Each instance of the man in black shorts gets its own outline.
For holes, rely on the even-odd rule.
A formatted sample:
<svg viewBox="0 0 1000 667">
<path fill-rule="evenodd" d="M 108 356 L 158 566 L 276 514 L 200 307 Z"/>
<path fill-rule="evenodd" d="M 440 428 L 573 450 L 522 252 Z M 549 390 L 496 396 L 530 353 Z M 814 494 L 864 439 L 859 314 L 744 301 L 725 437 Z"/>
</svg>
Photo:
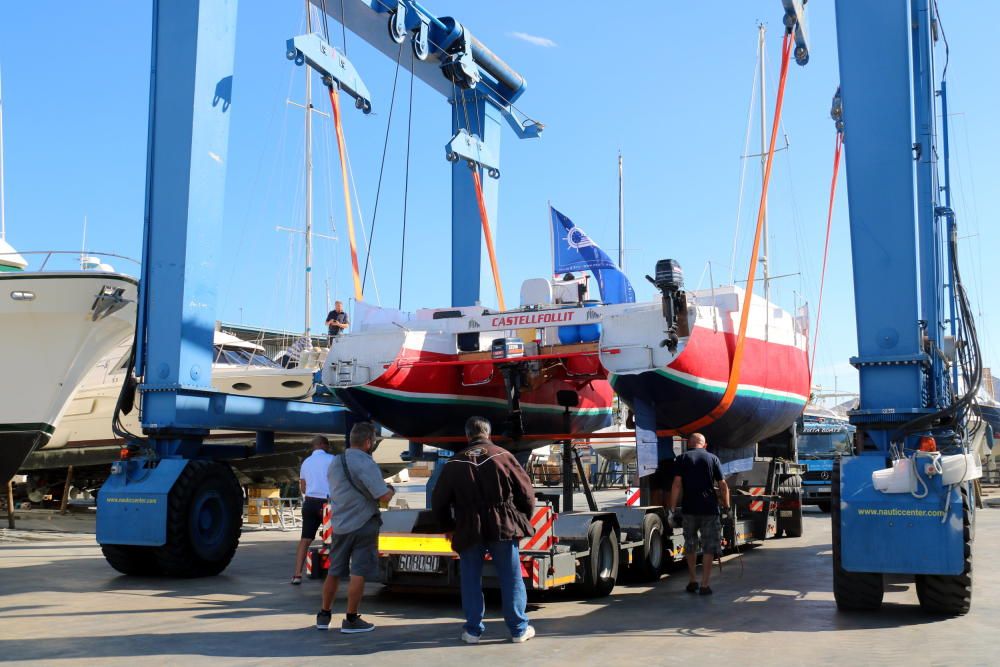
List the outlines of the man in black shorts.
<svg viewBox="0 0 1000 667">
<path fill-rule="evenodd" d="M 362 633 L 372 631 L 375 625 L 361 618 L 359 608 L 366 579 L 373 580 L 378 577 L 378 537 L 381 525 L 380 502 L 387 503 L 394 495 L 394 489 L 383 480 L 381 471 L 370 455 L 375 443 L 376 429 L 371 423 L 358 423 L 353 426 L 349 438 L 350 445 L 343 454 L 334 458 L 329 468 L 329 483 L 333 530 L 329 570 L 323 589 L 321 610 L 317 615 L 316 628 L 327 631 L 331 626 L 332 608 L 340 579 L 349 577 L 345 618 L 341 624 L 341 633 Z"/>
<path fill-rule="evenodd" d="M 296 553 L 295 568 L 291 583 L 295 585 L 301 584 L 303 567 L 306 554 L 322 522 L 324 506 L 329 497 L 328 470 L 333 457 L 329 452 L 329 440 L 325 437 L 317 434 L 312 441 L 313 453 L 303 461 L 300 471 L 299 487 L 303 497 L 302 512 L 302 530 Z"/>
<path fill-rule="evenodd" d="M 688 438 L 688 450 L 678 458 L 675 464 L 676 475 L 671 489 L 670 512 L 676 511 L 678 500 L 681 500 L 685 552 L 689 573 L 689 583 L 686 588 L 687 592 L 711 595 L 712 591 L 709 585 L 714 555 L 721 551 L 721 523 L 719 513 L 719 501 L 726 512 L 730 509 L 730 500 L 729 488 L 722 474 L 720 461 L 717 456 L 708 452 L 706 439 L 701 433 L 695 433 Z M 697 582 L 696 571 L 699 534 L 703 553 L 701 585 Z"/>
</svg>

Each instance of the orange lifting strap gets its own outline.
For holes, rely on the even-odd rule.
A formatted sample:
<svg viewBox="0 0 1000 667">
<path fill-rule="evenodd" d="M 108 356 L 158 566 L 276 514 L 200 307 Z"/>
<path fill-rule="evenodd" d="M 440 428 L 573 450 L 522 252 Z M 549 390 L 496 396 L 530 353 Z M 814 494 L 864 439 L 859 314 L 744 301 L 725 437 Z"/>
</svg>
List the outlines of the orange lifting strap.
<svg viewBox="0 0 1000 667">
<path fill-rule="evenodd" d="M 499 309 L 502 311 L 506 310 L 505 305 L 502 286 L 493 241 L 488 219 L 484 198 L 482 190 L 481 178 L 477 167 L 471 164 L 470 169 L 472 175 L 481 221 L 483 233 L 486 243 L 495 286 Z"/>
<path fill-rule="evenodd" d="M 327 86 L 330 98 L 341 167 L 345 209 L 350 248 L 355 299 L 359 302 L 363 300 L 362 286 L 360 277 L 355 235 L 352 203 L 350 193 L 348 168 L 344 135 L 342 126 L 338 91 L 332 86 Z"/>
<path fill-rule="evenodd" d="M 739 383 L 746 333 L 753 293 L 759 248 L 766 208 L 768 189 L 780 120 L 792 42 L 791 35 L 787 30 L 783 38 L 781 67 L 773 120 L 758 213 L 757 222 L 751 255 L 743 306 L 741 310 L 741 318 L 727 385 L 721 400 L 713 410 L 706 415 L 678 429 L 682 433 L 691 434 L 713 423 L 725 414 L 734 401 Z"/>
<path fill-rule="evenodd" d="M 819 292 L 816 322 L 816 328 L 813 339 L 813 345 L 810 363 L 810 382 L 813 375 L 818 340 L 819 336 L 825 278 L 826 273 L 835 196 L 838 179 L 839 167 L 843 144 L 843 132 L 838 130 L 835 142 L 835 151 L 828 207 L 828 213 Z"/>
</svg>

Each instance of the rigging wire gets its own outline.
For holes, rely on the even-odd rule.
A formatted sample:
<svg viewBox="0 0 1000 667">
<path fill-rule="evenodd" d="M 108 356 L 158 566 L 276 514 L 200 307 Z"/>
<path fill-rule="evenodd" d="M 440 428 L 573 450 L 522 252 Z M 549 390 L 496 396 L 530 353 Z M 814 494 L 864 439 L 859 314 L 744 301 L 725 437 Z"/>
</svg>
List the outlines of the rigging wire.
<svg viewBox="0 0 1000 667">
<path fill-rule="evenodd" d="M 727 412 L 736 396 L 742 365 L 743 354 L 757 268 L 756 260 L 758 256 L 775 149 L 776 138 L 779 130 L 792 43 L 791 32 L 786 29 L 782 45 L 781 69 L 767 157 L 758 210 L 757 222 L 741 312 L 740 323 L 733 354 L 727 386 L 720 402 L 706 415 L 677 429 L 682 432 L 692 433 L 714 422 Z"/>
<path fill-rule="evenodd" d="M 739 190 L 736 222 L 730 266 L 730 284 L 735 284 L 735 277 L 736 259 L 741 223 L 745 178 L 747 169 L 750 135 L 751 137 L 753 109 L 756 98 L 757 80 L 759 67 L 757 65 L 761 56 L 760 43 L 758 39 L 751 95 L 748 110 L 744 145 L 740 160 L 741 164 L 741 170 L 739 182 Z"/>
<path fill-rule="evenodd" d="M 400 43 L 397 57 L 385 135 L 377 185 L 374 206 L 369 235 L 370 240 L 366 255 L 362 279 L 362 293 L 366 284 L 371 255 L 380 197 L 391 127 L 395 103 L 397 86 L 404 43 Z"/>
<path fill-rule="evenodd" d="M 408 210 L 408 196 L 410 172 L 410 158 L 412 138 L 413 93 L 414 89 L 414 63 L 415 55 L 411 49 L 411 77 L 409 89 L 409 95 L 406 152 L 405 162 L 404 193 L 402 228 L 400 263 L 398 307 L 402 311 L 403 288 L 404 280 L 406 237 Z"/>
<path fill-rule="evenodd" d="M 815 332 L 813 336 L 813 346 L 809 371 L 810 383 L 812 379 L 819 337 L 826 274 L 828 257 L 836 190 L 838 179 L 840 161 L 843 147 L 843 132 L 839 130 L 836 134 L 833 168 L 830 189 L 827 220 L 818 298 Z"/>
</svg>

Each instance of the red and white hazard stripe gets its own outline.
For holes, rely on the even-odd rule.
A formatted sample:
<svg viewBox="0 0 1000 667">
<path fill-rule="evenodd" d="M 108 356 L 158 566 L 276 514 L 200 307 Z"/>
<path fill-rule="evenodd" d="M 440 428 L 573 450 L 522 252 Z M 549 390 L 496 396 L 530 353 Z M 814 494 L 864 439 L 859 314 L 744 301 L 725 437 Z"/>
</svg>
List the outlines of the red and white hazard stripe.
<svg viewBox="0 0 1000 667">
<path fill-rule="evenodd" d="M 322 542 L 319 552 L 321 556 L 322 565 L 324 569 L 329 569 L 330 544 L 332 539 L 332 513 L 329 503 L 324 503 L 322 514 L 323 519 L 320 528 L 320 535 Z M 312 576 L 313 562 L 311 553 L 307 552 L 305 563 L 305 572 L 306 576 Z"/>
<path fill-rule="evenodd" d="M 640 489 L 635 487 L 629 487 L 626 491 L 626 506 L 632 507 L 638 505 L 640 501 Z"/>
<path fill-rule="evenodd" d="M 554 523 L 556 516 L 550 505 L 544 505 L 536 509 L 531 519 L 531 524 L 535 531 L 532 536 L 522 539 L 520 546 L 520 550 L 548 550 L 555 544 Z"/>
<path fill-rule="evenodd" d="M 761 499 L 756 501 L 752 501 L 749 505 L 749 510 L 755 512 L 759 512 L 764 510 L 764 503 Z M 764 494 L 765 488 L 763 487 L 751 487 L 749 491 L 752 496 L 759 496 Z"/>
</svg>

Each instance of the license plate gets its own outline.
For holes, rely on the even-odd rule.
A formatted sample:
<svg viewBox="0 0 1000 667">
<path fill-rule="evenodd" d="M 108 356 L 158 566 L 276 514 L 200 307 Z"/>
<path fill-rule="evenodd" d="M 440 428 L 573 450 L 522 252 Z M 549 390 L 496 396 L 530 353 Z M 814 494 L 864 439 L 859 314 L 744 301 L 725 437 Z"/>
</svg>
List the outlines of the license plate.
<svg viewBox="0 0 1000 667">
<path fill-rule="evenodd" d="M 817 493 L 830 493 L 831 491 L 831 487 L 827 486 L 820 486 L 815 489 Z"/>
<path fill-rule="evenodd" d="M 435 555 L 405 554 L 397 556 L 397 570 L 402 572 L 419 573 L 435 573 L 439 571 L 440 565 L 440 557 Z"/>
</svg>

